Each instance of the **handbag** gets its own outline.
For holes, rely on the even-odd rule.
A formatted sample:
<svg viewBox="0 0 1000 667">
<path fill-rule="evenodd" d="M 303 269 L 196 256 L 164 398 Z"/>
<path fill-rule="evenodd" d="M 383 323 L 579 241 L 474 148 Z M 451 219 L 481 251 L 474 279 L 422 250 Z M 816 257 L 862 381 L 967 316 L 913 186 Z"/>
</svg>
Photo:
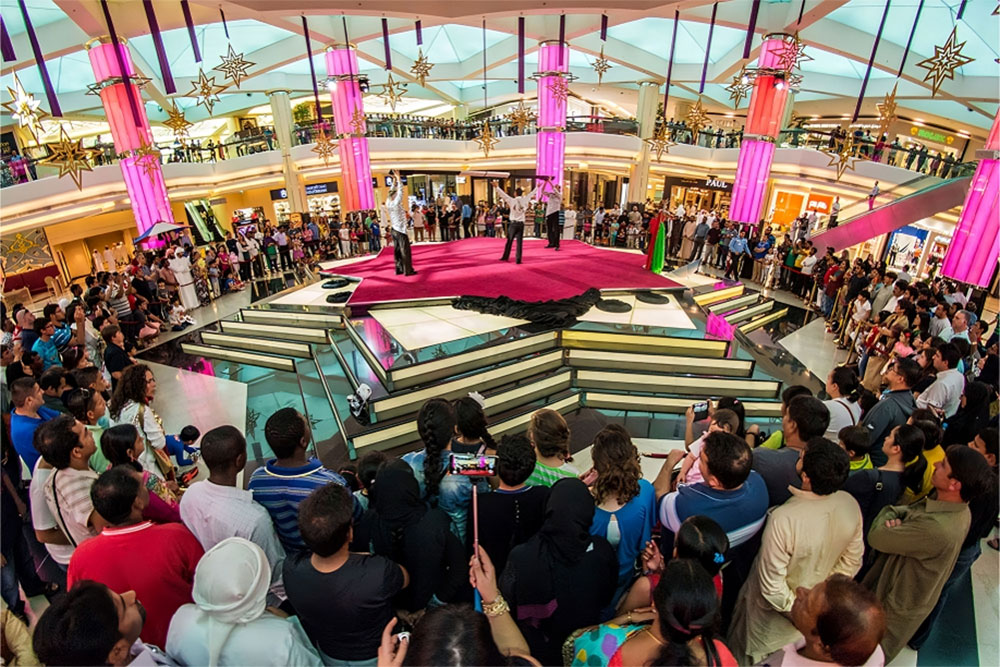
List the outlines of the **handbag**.
<svg viewBox="0 0 1000 667">
<path fill-rule="evenodd" d="M 152 452 L 154 460 L 163 476 L 167 480 L 176 480 L 176 469 L 165 449 L 153 447 L 146 434 L 144 423 L 144 410 L 145 406 L 140 405 L 136 418 L 139 431 L 145 442 L 145 447 Z"/>
</svg>

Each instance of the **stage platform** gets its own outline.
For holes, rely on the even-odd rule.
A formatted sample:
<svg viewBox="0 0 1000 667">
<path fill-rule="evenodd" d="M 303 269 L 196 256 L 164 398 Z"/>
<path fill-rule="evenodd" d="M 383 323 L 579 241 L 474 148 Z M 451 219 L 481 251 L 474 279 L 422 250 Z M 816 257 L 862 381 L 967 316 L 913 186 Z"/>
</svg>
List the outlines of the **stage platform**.
<svg viewBox="0 0 1000 667">
<path fill-rule="evenodd" d="M 480 237 L 444 243 L 413 244 L 412 249 L 413 265 L 418 274 L 413 276 L 396 275 L 392 247 L 384 247 L 377 256 L 352 262 L 338 261 L 324 268 L 324 273 L 362 278 L 347 304 L 353 311 L 391 302 L 464 296 L 496 297 L 503 296 L 522 301 L 542 301 L 574 297 L 591 288 L 606 290 L 683 290 L 685 285 L 643 269 L 645 256 L 639 253 L 595 247 L 579 241 L 562 241 L 560 250 L 545 248 L 545 240 L 525 239 L 521 265 L 515 264 L 513 250 L 509 262 L 501 262 L 505 239 Z"/>
</svg>

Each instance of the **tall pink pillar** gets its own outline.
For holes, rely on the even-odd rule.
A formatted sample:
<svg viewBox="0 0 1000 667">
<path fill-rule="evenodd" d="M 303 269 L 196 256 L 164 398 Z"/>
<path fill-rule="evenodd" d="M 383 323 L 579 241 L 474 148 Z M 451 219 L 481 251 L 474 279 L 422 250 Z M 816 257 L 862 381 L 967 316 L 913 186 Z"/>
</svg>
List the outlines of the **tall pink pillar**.
<svg viewBox="0 0 1000 667">
<path fill-rule="evenodd" d="M 976 169 L 951 242 L 947 249 L 941 271 L 942 275 L 969 284 L 987 288 L 1000 258 L 1000 177 L 998 162 L 1000 155 L 1000 112 L 998 112 L 983 150 L 977 152 L 980 162 Z"/>
<path fill-rule="evenodd" d="M 357 129 L 351 124 L 355 114 L 364 112 L 363 99 L 358 80 L 358 66 L 356 53 L 354 45 L 339 44 L 327 48 L 326 59 L 328 82 L 333 108 L 335 130 L 338 137 L 340 162 L 343 178 L 342 205 L 346 211 L 376 209 L 367 139 L 365 135 L 366 127 L 364 123 Z"/>
<path fill-rule="evenodd" d="M 775 148 L 775 141 L 780 131 L 788 94 L 787 71 L 783 67 L 779 54 L 784 45 L 793 38 L 784 34 L 770 34 L 765 37 L 758 60 L 758 66 L 751 71 L 754 81 L 735 178 L 729 216 L 731 220 L 754 224 L 760 221 Z"/>
<path fill-rule="evenodd" d="M 569 47 L 557 41 L 545 41 L 540 43 L 539 56 L 539 70 L 535 75 L 537 82 L 538 106 L 536 147 L 537 153 L 536 174 L 550 177 L 549 183 L 562 187 L 564 178 L 565 138 L 567 107 L 567 95 L 559 94 L 558 90 L 568 93 Z"/>
<path fill-rule="evenodd" d="M 100 96 L 109 125 L 116 152 L 120 154 L 130 153 L 144 145 L 153 146 L 152 134 L 138 87 L 129 82 L 138 103 L 138 126 L 129 104 L 128 95 L 114 47 L 106 37 L 101 40 L 88 43 L 88 54 L 96 80 L 100 87 Z M 174 222 L 159 159 L 137 157 L 129 155 L 119 162 L 139 233 L 143 233 L 159 221 Z M 135 72 L 128 49 L 122 44 L 118 44 L 128 76 L 134 76 Z"/>
</svg>

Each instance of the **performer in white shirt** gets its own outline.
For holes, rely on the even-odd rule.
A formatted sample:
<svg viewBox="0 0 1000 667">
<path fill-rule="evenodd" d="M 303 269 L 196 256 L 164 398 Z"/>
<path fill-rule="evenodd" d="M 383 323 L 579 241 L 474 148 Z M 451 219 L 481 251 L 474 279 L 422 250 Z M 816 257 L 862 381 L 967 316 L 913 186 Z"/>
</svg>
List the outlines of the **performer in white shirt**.
<svg viewBox="0 0 1000 667">
<path fill-rule="evenodd" d="M 561 232 L 559 219 L 562 206 L 562 191 L 560 186 L 547 181 L 542 187 L 547 191 L 542 195 L 546 197 L 546 226 L 548 242 L 547 248 L 553 248 L 559 251 L 559 243 Z"/>
<path fill-rule="evenodd" d="M 508 261 L 513 241 L 517 238 L 516 261 L 517 265 L 521 263 L 525 216 L 526 211 L 530 208 L 530 203 L 541 188 L 537 188 L 525 195 L 522 188 L 517 188 L 513 197 L 502 191 L 494 180 L 493 182 L 494 191 L 507 205 L 509 209 L 509 221 L 505 249 L 500 261 Z"/>
<path fill-rule="evenodd" d="M 94 249 L 92 253 L 93 264 L 95 272 L 101 272 L 105 271 L 104 264 L 103 260 L 98 250 Z"/>
<path fill-rule="evenodd" d="M 392 174 L 394 187 L 390 189 L 389 196 L 385 204 L 388 213 L 394 248 L 395 270 L 397 275 L 403 274 L 408 276 L 417 274 L 412 265 L 410 240 L 407 231 L 407 216 L 403 202 L 403 192 L 402 181 L 398 171 L 394 170 L 390 173 Z"/>
</svg>

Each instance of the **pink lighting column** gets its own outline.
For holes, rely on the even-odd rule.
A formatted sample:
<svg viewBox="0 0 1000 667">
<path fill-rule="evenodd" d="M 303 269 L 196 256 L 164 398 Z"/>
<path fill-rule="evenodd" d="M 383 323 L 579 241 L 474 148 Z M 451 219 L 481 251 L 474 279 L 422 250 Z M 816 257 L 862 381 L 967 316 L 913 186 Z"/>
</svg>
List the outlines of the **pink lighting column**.
<svg viewBox="0 0 1000 667">
<path fill-rule="evenodd" d="M 743 139 L 741 145 L 729 215 L 729 219 L 755 225 L 760 220 L 777 137 L 788 96 L 788 86 L 778 53 L 788 36 L 783 34 L 772 34 L 765 37 L 758 60 Z"/>
<path fill-rule="evenodd" d="M 998 112 L 983 151 L 977 151 L 977 157 L 981 158 L 976 170 L 951 242 L 946 253 L 941 271 L 942 275 L 969 284 L 988 288 L 1000 255 L 1000 173 L 997 162 L 1000 157 L 1000 112 Z"/>
<path fill-rule="evenodd" d="M 360 136 L 352 136 L 355 131 L 351 123 L 355 113 L 359 111 L 363 113 L 363 97 L 359 86 L 357 57 L 354 45 L 341 44 L 327 47 L 326 60 L 329 87 L 333 109 L 335 129 L 338 137 L 340 163 L 343 178 L 342 205 L 346 211 L 376 209 L 367 139 L 365 135 L 366 126 L 362 124 Z"/>
<path fill-rule="evenodd" d="M 569 62 L 569 47 L 557 41 L 540 42 L 539 57 L 539 70 L 536 74 L 537 81 L 538 107 L 536 148 L 537 152 L 536 174 L 550 176 L 552 184 L 562 186 L 564 177 L 565 137 L 567 106 L 567 99 L 553 94 L 553 87 L 559 85 L 558 80 L 562 79 L 568 89 L 569 77 L 567 77 Z"/>
<path fill-rule="evenodd" d="M 88 42 L 88 54 L 96 80 L 100 87 L 100 95 L 117 154 L 130 153 L 144 145 L 153 146 L 152 133 L 138 87 L 129 82 L 139 103 L 138 112 L 140 123 L 137 127 L 129 104 L 128 94 L 112 43 L 104 40 Z M 119 162 L 139 233 L 144 232 L 159 221 L 174 222 L 159 160 L 129 156 Z M 128 49 L 122 44 L 118 44 L 129 77 L 135 74 Z"/>
</svg>

